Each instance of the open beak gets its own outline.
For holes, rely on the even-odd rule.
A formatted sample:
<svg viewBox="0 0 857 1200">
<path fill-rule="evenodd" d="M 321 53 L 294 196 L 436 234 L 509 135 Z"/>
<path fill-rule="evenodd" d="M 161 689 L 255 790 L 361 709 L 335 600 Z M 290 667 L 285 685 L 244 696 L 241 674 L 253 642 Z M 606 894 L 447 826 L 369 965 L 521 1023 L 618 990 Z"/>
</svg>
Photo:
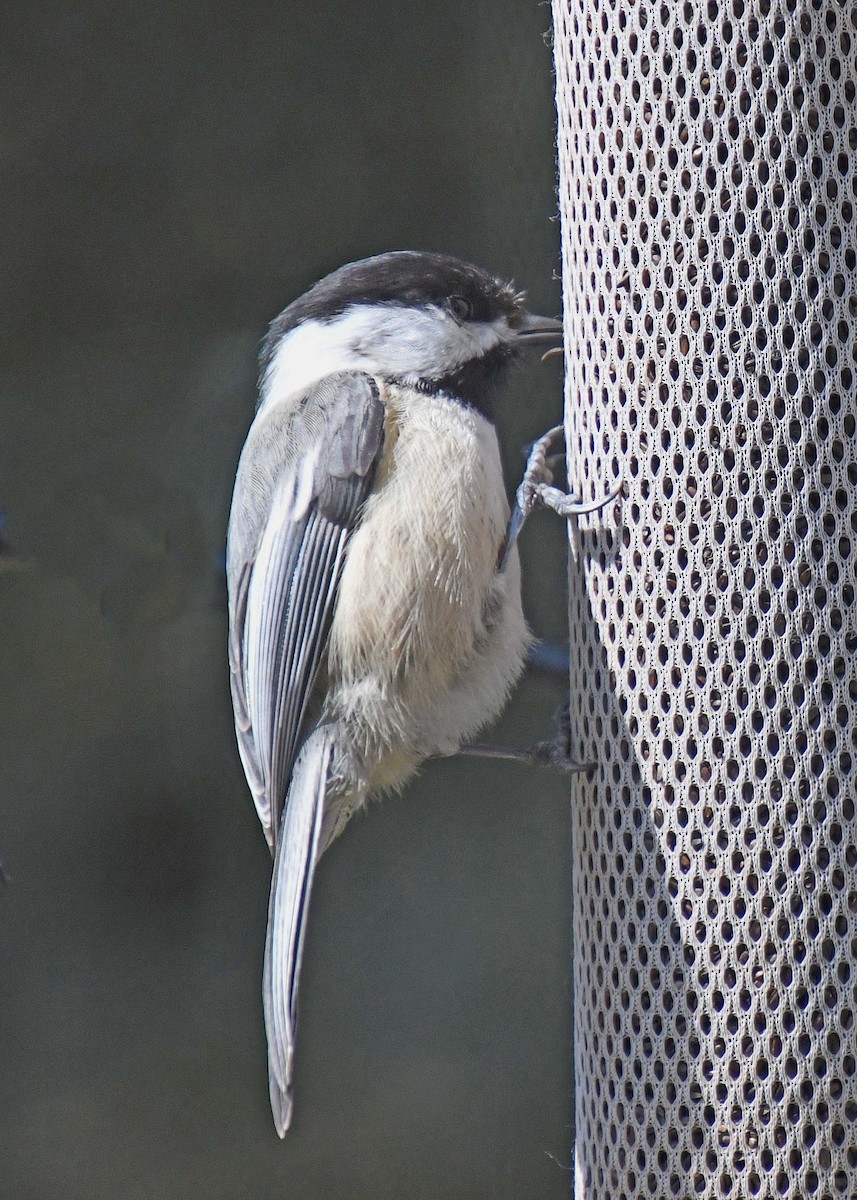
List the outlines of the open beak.
<svg viewBox="0 0 857 1200">
<path fill-rule="evenodd" d="M 563 330 L 562 322 L 554 319 L 525 312 L 518 319 L 515 323 L 516 340 L 526 346 L 543 344 L 547 343 L 556 344 L 562 342 Z"/>
</svg>

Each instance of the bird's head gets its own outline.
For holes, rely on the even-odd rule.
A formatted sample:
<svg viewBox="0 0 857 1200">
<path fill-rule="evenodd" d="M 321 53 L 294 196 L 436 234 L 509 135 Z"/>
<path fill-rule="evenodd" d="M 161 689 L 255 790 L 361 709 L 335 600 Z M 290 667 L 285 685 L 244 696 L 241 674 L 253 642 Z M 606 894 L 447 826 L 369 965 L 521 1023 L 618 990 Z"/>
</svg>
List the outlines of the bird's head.
<svg viewBox="0 0 857 1200">
<path fill-rule="evenodd" d="M 262 400 L 292 394 L 334 371 L 359 370 L 429 392 L 449 394 L 490 415 L 494 391 L 517 352 L 525 346 L 560 341 L 562 323 L 527 312 L 523 296 L 508 285 L 462 260 L 433 253 L 402 251 L 384 254 L 346 265 L 322 279 L 283 311 L 272 324 L 262 353 Z"/>
</svg>

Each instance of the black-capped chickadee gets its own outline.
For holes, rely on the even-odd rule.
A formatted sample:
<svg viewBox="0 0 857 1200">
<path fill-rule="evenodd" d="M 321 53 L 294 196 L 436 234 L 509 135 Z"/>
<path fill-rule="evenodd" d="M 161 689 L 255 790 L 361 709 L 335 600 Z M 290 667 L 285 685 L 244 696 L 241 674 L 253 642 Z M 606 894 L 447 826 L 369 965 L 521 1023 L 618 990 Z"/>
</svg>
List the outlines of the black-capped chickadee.
<svg viewBox="0 0 857 1200">
<path fill-rule="evenodd" d="M 499 713 L 522 670 L 529 639 L 522 611 L 517 548 L 507 538 L 509 513 L 494 422 L 495 397 L 511 362 L 522 347 L 560 339 L 561 323 L 526 312 L 521 294 L 472 265 L 438 254 L 398 251 L 346 265 L 313 286 L 275 319 L 263 347 L 260 401 L 238 467 L 227 540 L 231 683 L 240 756 L 274 860 L 263 981 L 271 1103 L 279 1136 L 290 1126 L 298 980 L 313 875 L 320 856 L 370 795 L 401 787 L 427 757 L 453 754 Z"/>
</svg>

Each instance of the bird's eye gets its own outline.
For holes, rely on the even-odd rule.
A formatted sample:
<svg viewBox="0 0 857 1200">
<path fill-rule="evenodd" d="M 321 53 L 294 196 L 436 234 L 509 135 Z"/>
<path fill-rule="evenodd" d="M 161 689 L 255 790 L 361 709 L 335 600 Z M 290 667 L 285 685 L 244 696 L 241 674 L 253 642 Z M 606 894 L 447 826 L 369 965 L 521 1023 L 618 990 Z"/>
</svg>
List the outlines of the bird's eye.
<svg viewBox="0 0 857 1200">
<path fill-rule="evenodd" d="M 472 305 L 466 298 L 459 296 L 453 296 L 448 299 L 447 304 L 449 311 L 454 318 L 459 321 L 468 320 L 472 315 Z"/>
</svg>

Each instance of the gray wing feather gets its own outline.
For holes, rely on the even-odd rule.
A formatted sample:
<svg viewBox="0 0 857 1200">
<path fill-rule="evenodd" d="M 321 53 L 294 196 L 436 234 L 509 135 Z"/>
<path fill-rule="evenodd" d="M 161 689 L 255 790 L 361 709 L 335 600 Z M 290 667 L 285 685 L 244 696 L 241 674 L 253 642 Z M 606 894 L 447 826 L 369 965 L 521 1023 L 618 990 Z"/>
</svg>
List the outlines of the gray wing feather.
<svg viewBox="0 0 857 1200">
<path fill-rule="evenodd" d="M 327 377 L 293 404 L 256 418 L 239 465 L 230 523 L 227 564 L 230 593 L 230 667 L 237 739 L 244 768 L 269 845 L 275 848 L 280 815 L 308 703 L 328 633 L 349 538 L 370 488 L 383 445 L 384 410 L 374 380 L 362 373 L 340 373 Z"/>
</svg>

